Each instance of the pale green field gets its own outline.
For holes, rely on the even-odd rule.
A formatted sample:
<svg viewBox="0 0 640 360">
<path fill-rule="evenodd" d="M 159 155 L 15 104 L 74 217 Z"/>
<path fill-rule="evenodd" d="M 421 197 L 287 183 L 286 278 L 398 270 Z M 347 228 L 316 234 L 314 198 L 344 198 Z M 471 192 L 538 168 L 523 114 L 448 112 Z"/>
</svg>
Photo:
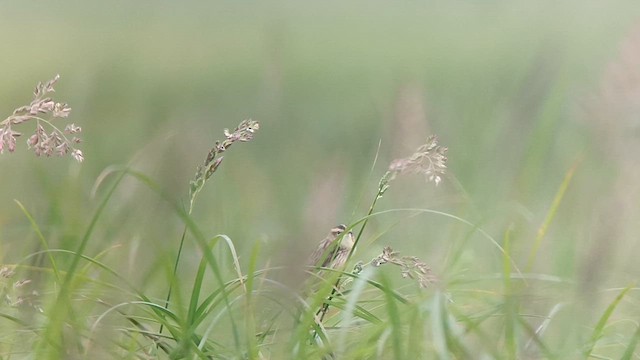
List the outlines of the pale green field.
<svg viewBox="0 0 640 360">
<path fill-rule="evenodd" d="M 640 112 L 640 7 L 633 2 L 375 2 L 142 2 L 1 2 L 0 7 L 0 120 L 30 101 L 34 84 L 60 74 L 54 98 L 73 107 L 69 120 L 82 128 L 84 160 L 36 157 L 25 144 L 35 124 L 21 124 L 17 152 L 0 154 L 0 262 L 16 273 L 1 280 L 6 302 L 0 305 L 0 359 L 151 358 L 321 358 L 331 351 L 337 359 L 442 359 L 637 358 L 636 343 L 640 337 L 638 275 Z M 425 261 L 439 281 L 424 290 L 391 265 L 363 273 L 372 283 L 352 281 L 345 296 L 335 299 L 325 323 L 325 339 L 310 339 L 313 314 L 331 289 L 311 295 L 305 311 L 294 298 L 307 256 L 334 224 L 346 223 L 358 230 L 390 161 L 410 154 L 433 133 L 448 150 L 448 172 L 438 187 L 418 175 L 399 176 L 377 204 L 347 270 L 378 255 L 384 246 Z M 187 215 L 189 181 L 223 131 L 250 117 L 261 123 L 253 141 L 234 145 Z M 169 312 L 162 311 L 185 222 L 188 229 Z M 96 187 L 105 169 L 131 169 L 119 183 L 114 172 Z M 23 278 L 31 281 L 17 289 L 13 284 Z M 161 323 L 165 327 L 162 340 L 155 337 Z M 206 276 L 197 277 L 202 258 Z"/>
</svg>

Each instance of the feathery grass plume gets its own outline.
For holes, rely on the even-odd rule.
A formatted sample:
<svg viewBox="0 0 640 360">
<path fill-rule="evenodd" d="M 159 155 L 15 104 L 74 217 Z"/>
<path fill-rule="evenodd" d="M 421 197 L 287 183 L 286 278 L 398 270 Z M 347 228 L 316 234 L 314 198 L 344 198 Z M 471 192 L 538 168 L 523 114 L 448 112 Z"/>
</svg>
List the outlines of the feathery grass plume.
<svg viewBox="0 0 640 360">
<path fill-rule="evenodd" d="M 401 273 L 403 278 L 415 279 L 421 288 L 427 288 L 428 286 L 436 281 L 436 277 L 432 274 L 429 266 L 418 258 L 414 256 L 399 256 L 399 252 L 395 252 L 390 246 L 385 246 L 381 254 L 371 260 L 370 264 L 375 267 L 379 267 L 384 264 L 392 264 L 401 267 Z M 362 266 L 358 269 L 361 270 Z"/>
<path fill-rule="evenodd" d="M 217 157 L 228 149 L 236 142 L 247 142 L 252 140 L 255 132 L 259 129 L 259 123 L 250 119 L 242 121 L 232 133 L 227 129 L 223 130 L 226 138 L 221 142 L 217 140 L 215 144 L 210 150 L 203 164 L 198 166 L 195 177 L 190 183 L 189 195 L 190 201 L 190 212 L 191 212 L 196 195 L 204 186 L 205 182 L 212 176 L 220 165 L 224 158 L 223 156 Z"/>
<path fill-rule="evenodd" d="M 63 131 L 51 122 L 57 118 L 67 118 L 71 110 L 68 104 L 56 102 L 48 95 L 55 92 L 54 86 L 61 76 L 56 75 L 53 79 L 44 83 L 40 82 L 36 85 L 34 92 L 34 98 L 29 104 L 15 109 L 12 114 L 0 123 L 0 155 L 6 149 L 10 152 L 14 152 L 16 148 L 17 138 L 23 134 L 14 130 L 15 126 L 31 121 L 36 123 L 35 133 L 27 139 L 27 145 L 39 156 L 44 155 L 49 156 L 53 155 L 62 156 L 69 154 L 78 162 L 82 162 L 84 158 L 82 151 L 74 147 L 82 140 L 74 135 L 81 133 L 81 128 L 72 123 L 66 125 Z M 45 126 L 51 129 L 50 133 L 46 133 Z M 49 120 L 41 117 L 48 114 Z"/>
<path fill-rule="evenodd" d="M 422 145 L 409 157 L 395 160 L 391 162 L 388 172 L 388 181 L 394 180 L 398 174 L 409 173 L 424 174 L 427 180 L 434 182 L 437 186 L 441 181 L 441 176 L 446 172 L 446 163 L 447 159 L 446 154 L 447 148 L 438 145 L 438 140 L 436 136 L 432 135 L 427 139 L 426 143 Z"/>
</svg>

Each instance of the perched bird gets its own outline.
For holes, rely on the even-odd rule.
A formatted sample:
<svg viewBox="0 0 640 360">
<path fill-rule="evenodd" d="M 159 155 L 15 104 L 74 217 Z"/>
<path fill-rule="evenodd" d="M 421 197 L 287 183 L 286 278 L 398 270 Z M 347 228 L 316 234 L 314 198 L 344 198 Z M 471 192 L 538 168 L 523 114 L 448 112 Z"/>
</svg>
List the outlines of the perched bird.
<svg viewBox="0 0 640 360">
<path fill-rule="evenodd" d="M 349 254 L 355 243 L 355 239 L 351 231 L 345 233 L 347 227 L 343 224 L 341 224 L 331 229 L 330 233 L 320 242 L 318 247 L 311 255 L 308 261 L 308 265 L 314 267 L 322 267 L 334 269 L 341 269 L 345 264 L 348 258 Z"/>
</svg>

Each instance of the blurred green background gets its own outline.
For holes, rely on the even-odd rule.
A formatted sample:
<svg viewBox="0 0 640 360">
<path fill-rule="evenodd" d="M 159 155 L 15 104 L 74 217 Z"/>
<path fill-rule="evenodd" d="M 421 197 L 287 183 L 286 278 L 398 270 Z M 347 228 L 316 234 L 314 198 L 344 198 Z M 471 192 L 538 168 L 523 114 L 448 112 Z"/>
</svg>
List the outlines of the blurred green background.
<svg viewBox="0 0 640 360">
<path fill-rule="evenodd" d="M 371 1 L 339 2 L 173 1 L 96 1 L 0 2 L 0 108 L 7 117 L 13 109 L 30 101 L 34 84 L 61 74 L 55 97 L 73 107 L 70 120 L 83 128 L 85 161 L 79 165 L 69 158 L 36 158 L 22 141 L 17 152 L 0 156 L 0 252 L 4 263 L 16 263 L 40 248 L 35 233 L 13 199 L 20 200 L 36 220 L 51 247 L 74 249 L 105 189 L 90 194 L 98 175 L 108 166 L 128 164 L 150 176 L 174 198 L 186 202 L 188 183 L 215 140 L 247 117 L 262 122 L 254 142 L 234 145 L 218 172 L 197 199 L 193 217 L 208 236 L 223 233 L 232 237 L 242 259 L 247 257 L 256 242 L 262 243 L 262 261 L 301 263 L 311 249 L 337 223 L 354 221 L 363 215 L 390 160 L 409 155 L 433 132 L 448 149 L 450 173 L 437 188 L 419 176 L 397 178 L 377 209 L 426 208 L 447 212 L 479 225 L 501 243 L 504 232 L 511 227 L 513 259 L 524 270 L 568 278 L 589 290 L 625 286 L 638 275 L 638 143 L 640 132 L 640 9 L 635 2 Z M 89 255 L 107 251 L 104 260 L 158 297 L 162 297 L 183 224 L 160 197 L 130 177 L 117 189 L 89 244 Z M 496 273 L 502 265 L 499 251 L 470 227 L 442 216 L 395 213 L 374 218 L 358 257 L 367 261 L 386 244 L 403 253 L 420 256 L 442 280 L 457 280 Z M 536 235 L 567 172 L 576 165 L 574 176 L 543 241 L 533 268 L 524 269 Z M 195 245 L 188 243 L 184 274 L 199 260 Z M 20 129 L 28 135 L 31 124 Z"/>
</svg>

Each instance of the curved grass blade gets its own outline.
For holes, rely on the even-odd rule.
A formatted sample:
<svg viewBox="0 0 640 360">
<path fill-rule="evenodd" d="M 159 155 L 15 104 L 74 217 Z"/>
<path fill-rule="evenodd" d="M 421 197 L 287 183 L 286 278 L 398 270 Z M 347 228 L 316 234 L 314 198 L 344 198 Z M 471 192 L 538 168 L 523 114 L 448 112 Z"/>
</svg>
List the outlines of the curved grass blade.
<svg viewBox="0 0 640 360">
<path fill-rule="evenodd" d="M 624 354 L 623 355 L 620 359 L 623 360 L 630 360 L 634 358 L 635 350 L 640 339 L 640 326 L 638 326 L 628 344 Z"/>
<path fill-rule="evenodd" d="M 226 306 L 230 309 L 231 305 L 228 299 L 228 295 L 223 277 L 217 261 L 213 255 L 209 250 L 209 246 L 204 236 L 189 214 L 155 183 L 149 177 L 142 173 L 131 169 L 127 167 L 112 168 L 108 171 L 115 173 L 119 172 L 121 177 L 125 175 L 129 175 L 138 180 L 161 197 L 165 202 L 171 206 L 192 234 L 196 243 L 200 248 L 212 272 L 220 287 L 222 296 Z M 237 353 L 241 355 L 240 338 L 237 323 L 231 310 L 227 312 L 231 324 L 231 328 Z"/>
<path fill-rule="evenodd" d="M 33 230 L 34 230 L 39 239 L 44 250 L 49 250 L 48 244 L 38 225 L 34 219 L 21 202 L 15 199 L 14 201 L 22 211 L 29 221 Z M 58 268 L 56 263 L 53 257 L 48 253 L 49 260 L 51 264 L 54 274 L 56 282 L 60 283 L 60 276 Z"/>
<path fill-rule="evenodd" d="M 505 256 L 508 258 L 513 268 L 523 280 L 526 284 L 526 278 L 513 259 L 506 253 L 504 249 L 494 238 L 481 228 L 466 220 L 457 216 L 444 212 L 430 209 L 410 208 L 402 208 L 400 209 L 391 209 L 373 213 L 361 218 L 355 222 L 347 230 L 351 229 L 356 225 L 370 218 L 390 213 L 401 212 L 410 212 L 434 214 L 449 218 L 455 220 L 473 228 L 486 239 Z"/>
<path fill-rule="evenodd" d="M 531 270 L 535 261 L 537 254 L 550 225 L 555 216 L 574 175 L 580 162 L 578 160 L 567 172 L 553 200 L 550 208 L 542 224 L 539 228 L 532 248 L 529 256 L 526 269 L 529 271 Z"/>
<path fill-rule="evenodd" d="M 61 347 L 62 326 L 65 318 L 71 309 L 70 306 L 71 281 L 75 275 L 76 269 L 88 244 L 89 240 L 98 221 L 112 196 L 126 173 L 122 172 L 116 179 L 114 183 L 98 206 L 79 244 L 71 263 L 61 284 L 60 290 L 54 304 L 49 312 L 50 316 L 43 332 L 43 340 L 36 348 L 37 358 L 45 358 L 44 354 L 48 353 L 47 358 L 54 359 L 58 358 L 63 354 L 58 351 L 62 351 Z M 46 352 L 47 345 L 52 345 L 55 351 Z"/>
<path fill-rule="evenodd" d="M 512 289 L 511 278 L 511 265 L 509 261 L 509 257 L 511 242 L 511 226 L 505 232 L 503 244 L 505 251 L 503 258 L 504 290 L 504 302 L 503 306 L 505 322 L 504 330 L 505 342 L 509 358 L 516 359 L 517 349 L 517 343 L 515 333 L 515 318 L 518 318 L 518 305 L 515 298 L 514 290 Z"/>
<path fill-rule="evenodd" d="M 403 359 L 405 358 L 402 347 L 402 341 L 403 337 L 402 332 L 402 326 L 401 317 L 396 302 L 396 298 L 394 295 L 395 291 L 391 290 L 391 285 L 386 276 L 381 276 L 381 290 L 385 297 L 385 301 L 389 318 L 391 334 L 390 333 L 394 357 L 396 359 Z"/>
<path fill-rule="evenodd" d="M 516 317 L 520 325 L 530 337 L 531 341 L 535 343 L 542 352 L 544 354 L 544 358 L 552 360 L 557 358 L 544 343 L 540 338 L 538 333 L 529 325 L 523 317 Z"/>
<path fill-rule="evenodd" d="M 585 358 L 588 358 L 591 354 L 595 345 L 599 339 L 603 336 L 604 329 L 610 317 L 623 298 L 634 285 L 629 285 L 621 291 L 618 295 L 609 305 L 598 321 L 593 331 L 589 341 L 587 343 L 585 348 L 584 353 Z"/>
</svg>

